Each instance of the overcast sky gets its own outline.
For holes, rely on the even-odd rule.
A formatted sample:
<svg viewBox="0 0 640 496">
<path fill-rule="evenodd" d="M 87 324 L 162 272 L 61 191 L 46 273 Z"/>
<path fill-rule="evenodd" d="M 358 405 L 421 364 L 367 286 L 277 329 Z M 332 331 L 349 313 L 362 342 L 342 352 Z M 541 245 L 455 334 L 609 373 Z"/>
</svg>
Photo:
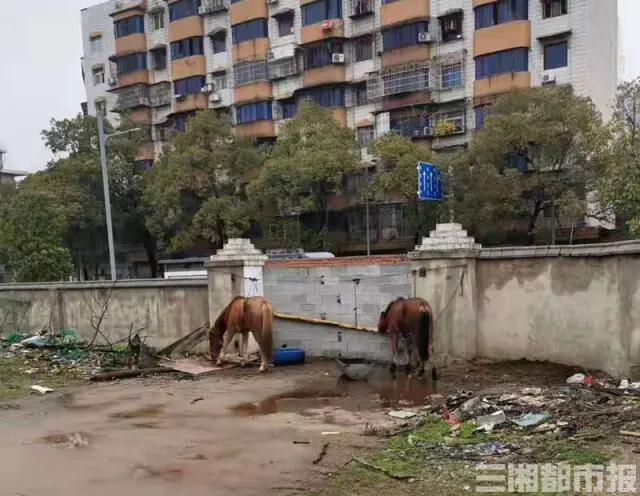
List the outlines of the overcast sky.
<svg viewBox="0 0 640 496">
<path fill-rule="evenodd" d="M 0 0 L 0 68 L 0 145 L 9 150 L 6 168 L 33 171 L 43 168 L 50 156 L 40 137 L 40 131 L 47 127 L 50 119 L 72 117 L 82 110 L 79 104 L 85 100 L 80 61 L 82 50 L 80 15 L 81 9 L 100 2 L 96 0 L 31 0 L 25 10 L 25 0 Z M 640 18 L 640 0 L 619 0 L 621 25 L 621 43 L 623 63 L 620 68 L 620 77 L 627 79 L 640 76 L 640 48 L 640 32 L 634 22 Z"/>
</svg>

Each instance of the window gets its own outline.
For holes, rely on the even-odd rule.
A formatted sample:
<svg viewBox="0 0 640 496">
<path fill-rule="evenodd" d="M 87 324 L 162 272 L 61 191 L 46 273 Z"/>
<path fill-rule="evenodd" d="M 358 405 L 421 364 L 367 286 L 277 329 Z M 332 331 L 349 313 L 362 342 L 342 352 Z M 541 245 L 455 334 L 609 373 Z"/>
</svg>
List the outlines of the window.
<svg viewBox="0 0 640 496">
<path fill-rule="evenodd" d="M 421 32 L 428 32 L 429 28 L 429 24 L 426 20 L 413 23 L 389 29 L 382 31 L 383 41 L 383 50 L 384 52 L 407 46 L 415 45 L 418 44 L 418 34 Z"/>
<path fill-rule="evenodd" d="M 463 78 L 462 63 L 458 63 L 450 65 L 442 66 L 441 71 L 441 85 L 442 89 L 448 89 L 455 88 L 463 86 Z"/>
<path fill-rule="evenodd" d="M 102 51 L 103 40 L 101 35 L 90 38 L 90 42 L 91 52 L 94 53 L 98 53 Z"/>
<path fill-rule="evenodd" d="M 267 19 L 263 18 L 259 18 L 242 23 L 232 26 L 232 36 L 233 44 L 237 44 L 246 41 L 258 38 L 264 38 L 268 37 Z"/>
<path fill-rule="evenodd" d="M 355 105 L 363 105 L 368 103 L 368 100 L 366 88 L 366 83 L 361 83 L 354 86 L 353 89 L 355 96 Z"/>
<path fill-rule="evenodd" d="M 462 38 L 462 28 L 463 14 L 460 12 L 442 17 L 439 19 L 442 38 L 442 42 L 454 41 Z"/>
<path fill-rule="evenodd" d="M 104 83 L 105 81 L 105 72 L 103 67 L 99 67 L 101 68 L 94 68 L 92 72 L 93 76 L 93 80 L 94 86 L 96 86 Z"/>
<path fill-rule="evenodd" d="M 134 174 L 139 174 L 151 168 L 153 164 L 153 160 L 138 160 L 134 162 Z"/>
<path fill-rule="evenodd" d="M 267 74 L 267 60 L 257 60 L 255 61 L 248 61 L 235 64 L 233 68 L 234 76 L 234 81 L 236 86 L 246 84 L 254 83 L 260 81 L 264 81 L 268 79 Z"/>
<path fill-rule="evenodd" d="M 171 60 L 177 60 L 186 57 L 197 55 L 201 55 L 204 53 L 203 46 L 203 37 L 193 37 L 184 39 L 171 43 Z"/>
<path fill-rule="evenodd" d="M 214 54 L 218 53 L 222 53 L 226 52 L 226 31 L 221 31 L 214 34 L 210 37 Z"/>
<path fill-rule="evenodd" d="M 465 126 L 465 117 L 464 110 L 461 109 L 457 110 L 453 110 L 437 114 L 437 123 L 445 122 L 453 124 L 455 128 L 454 133 L 464 132 Z"/>
<path fill-rule="evenodd" d="M 303 58 L 305 71 L 306 70 L 313 68 L 326 66 L 332 64 L 332 54 L 337 53 L 343 53 L 343 44 L 341 40 L 335 39 L 331 39 L 311 46 L 304 47 L 304 54 Z"/>
<path fill-rule="evenodd" d="M 544 70 L 550 70 L 568 66 L 568 41 L 563 41 L 544 45 Z"/>
<path fill-rule="evenodd" d="M 199 15 L 199 10 L 198 10 L 201 5 L 201 0 L 181 0 L 169 5 L 169 14 L 170 22 L 177 21 L 177 20 L 191 16 L 195 16 Z"/>
<path fill-rule="evenodd" d="M 429 67 L 428 62 L 420 62 L 416 63 L 398 66 L 383 70 L 382 75 L 382 80 L 384 95 L 385 96 L 409 92 L 421 91 L 430 88 L 429 73 Z"/>
<path fill-rule="evenodd" d="M 529 0 L 500 0 L 497 2 L 483 5 L 474 9 L 475 17 L 475 28 L 476 30 L 508 22 L 519 20 L 528 20 L 528 7 Z"/>
<path fill-rule="evenodd" d="M 117 72 L 120 74 L 124 73 L 128 73 L 147 69 L 147 56 L 146 52 L 140 52 L 118 58 L 117 63 Z"/>
<path fill-rule="evenodd" d="M 205 76 L 194 76 L 174 81 L 174 95 L 184 95 L 195 94 L 200 93 L 206 82 Z"/>
<path fill-rule="evenodd" d="M 276 21 L 278 26 L 278 35 L 281 37 L 287 36 L 293 34 L 294 15 L 293 12 L 288 12 L 277 17 Z"/>
<path fill-rule="evenodd" d="M 155 70 L 165 70 L 167 67 L 167 56 L 166 49 L 159 49 L 151 51 L 152 61 L 152 68 Z"/>
<path fill-rule="evenodd" d="M 544 19 L 556 17 L 568 14 L 567 0 L 543 0 L 543 17 Z"/>
<path fill-rule="evenodd" d="M 357 140 L 361 148 L 365 148 L 368 147 L 373 138 L 374 130 L 373 126 L 368 126 L 362 127 L 357 128 Z"/>
<path fill-rule="evenodd" d="M 296 57 L 287 57 L 285 58 L 276 59 L 268 62 L 268 75 L 269 79 L 278 79 L 283 78 L 297 74 L 298 70 L 296 61 Z"/>
<path fill-rule="evenodd" d="M 282 119 L 287 119 L 295 117 L 297 109 L 296 103 L 294 99 L 284 100 L 280 101 L 282 115 Z"/>
<path fill-rule="evenodd" d="M 96 114 L 99 114 L 106 115 L 106 102 L 103 100 L 99 101 L 96 101 L 95 104 Z"/>
<path fill-rule="evenodd" d="M 302 15 L 302 26 L 305 26 L 322 22 L 323 21 L 331 19 L 342 18 L 342 0 L 316 0 L 316 1 L 306 4 L 301 7 Z"/>
<path fill-rule="evenodd" d="M 475 128 L 480 129 L 483 127 L 486 120 L 489 115 L 489 108 L 488 104 L 483 106 L 479 106 L 474 109 L 475 113 Z"/>
<path fill-rule="evenodd" d="M 212 74 L 212 81 L 214 86 L 214 90 L 217 91 L 227 89 L 227 74 L 225 70 L 220 72 L 216 72 Z"/>
<path fill-rule="evenodd" d="M 119 20 L 114 22 L 115 37 L 118 38 L 137 33 L 144 33 L 144 16 L 135 16 Z"/>
<path fill-rule="evenodd" d="M 370 35 L 369 35 L 354 39 L 355 62 L 365 61 L 373 59 L 373 37 Z"/>
<path fill-rule="evenodd" d="M 476 70 L 476 80 L 486 78 L 494 75 L 511 72 L 528 71 L 528 48 L 516 48 L 477 57 L 475 60 Z"/>
<path fill-rule="evenodd" d="M 153 14 L 152 14 L 151 18 L 152 22 L 153 30 L 159 30 L 164 28 L 165 27 L 164 16 L 164 12 L 157 12 Z"/>
<path fill-rule="evenodd" d="M 247 123 L 262 120 L 272 120 L 272 105 L 270 101 L 263 101 L 237 106 L 236 109 L 236 118 L 237 124 Z"/>
<path fill-rule="evenodd" d="M 345 87 L 323 87 L 325 88 L 320 88 L 309 91 L 302 95 L 302 99 L 306 100 L 310 100 L 317 105 L 324 107 L 345 107 Z"/>
</svg>

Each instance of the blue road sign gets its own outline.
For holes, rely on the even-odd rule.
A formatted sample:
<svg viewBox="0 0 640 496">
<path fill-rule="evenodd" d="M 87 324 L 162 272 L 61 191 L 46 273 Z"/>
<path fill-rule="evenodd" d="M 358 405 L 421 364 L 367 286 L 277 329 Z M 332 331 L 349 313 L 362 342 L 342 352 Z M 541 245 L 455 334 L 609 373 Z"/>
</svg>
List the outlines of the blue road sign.
<svg viewBox="0 0 640 496">
<path fill-rule="evenodd" d="M 433 164 L 425 162 L 419 162 L 417 166 L 418 176 L 418 198 L 421 200 L 442 200 L 443 196 L 442 190 L 441 175 L 437 167 Z"/>
</svg>

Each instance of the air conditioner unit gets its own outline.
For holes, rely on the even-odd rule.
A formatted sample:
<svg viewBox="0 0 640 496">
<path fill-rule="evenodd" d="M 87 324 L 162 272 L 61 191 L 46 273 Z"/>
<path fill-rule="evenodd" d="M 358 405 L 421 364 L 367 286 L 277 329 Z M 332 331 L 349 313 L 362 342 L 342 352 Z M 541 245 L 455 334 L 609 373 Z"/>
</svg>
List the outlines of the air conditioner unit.
<svg viewBox="0 0 640 496">
<path fill-rule="evenodd" d="M 423 136 L 433 136 L 433 128 L 427 126 L 423 128 Z"/>
<path fill-rule="evenodd" d="M 275 55 L 272 50 L 269 50 L 267 53 L 267 59 L 269 60 L 273 60 L 275 59 Z"/>
<path fill-rule="evenodd" d="M 221 100 L 221 96 L 216 93 L 212 93 L 209 98 L 211 102 L 216 103 L 220 102 Z"/>
<path fill-rule="evenodd" d="M 206 5 L 203 5 L 198 8 L 199 15 L 205 15 L 207 13 L 207 9 L 208 9 Z"/>
<path fill-rule="evenodd" d="M 110 77 L 108 80 L 108 82 L 109 86 L 113 86 L 117 85 L 117 79 L 113 77 Z"/>
<path fill-rule="evenodd" d="M 556 77 L 554 73 L 546 73 L 548 74 L 544 74 L 542 78 L 542 83 L 551 83 L 556 81 Z"/>
<path fill-rule="evenodd" d="M 427 32 L 419 32 L 418 35 L 418 39 L 419 43 L 430 43 L 433 41 L 432 36 L 432 34 Z"/>
<path fill-rule="evenodd" d="M 336 53 L 332 54 L 332 63 L 337 64 L 344 64 L 345 62 L 345 55 L 342 53 Z"/>
<path fill-rule="evenodd" d="M 214 90 L 214 86 L 213 83 L 207 83 L 202 87 L 201 92 L 204 93 L 210 93 Z"/>
</svg>

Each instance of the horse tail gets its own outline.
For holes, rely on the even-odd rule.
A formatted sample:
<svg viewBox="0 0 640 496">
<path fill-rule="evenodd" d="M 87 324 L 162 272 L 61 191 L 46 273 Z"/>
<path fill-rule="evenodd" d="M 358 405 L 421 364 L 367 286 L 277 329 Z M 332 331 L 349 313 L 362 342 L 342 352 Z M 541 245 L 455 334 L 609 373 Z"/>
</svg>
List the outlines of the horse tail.
<svg viewBox="0 0 640 496">
<path fill-rule="evenodd" d="M 419 310 L 420 314 L 418 340 L 418 352 L 421 360 L 425 361 L 429 361 L 430 343 L 430 335 L 432 331 L 433 325 L 432 313 L 428 307 L 421 306 Z"/>
<path fill-rule="evenodd" d="M 261 343 L 263 347 L 262 351 L 267 359 L 268 363 L 271 364 L 273 351 L 273 311 L 271 305 L 265 300 L 262 304 L 262 316 Z"/>
</svg>

